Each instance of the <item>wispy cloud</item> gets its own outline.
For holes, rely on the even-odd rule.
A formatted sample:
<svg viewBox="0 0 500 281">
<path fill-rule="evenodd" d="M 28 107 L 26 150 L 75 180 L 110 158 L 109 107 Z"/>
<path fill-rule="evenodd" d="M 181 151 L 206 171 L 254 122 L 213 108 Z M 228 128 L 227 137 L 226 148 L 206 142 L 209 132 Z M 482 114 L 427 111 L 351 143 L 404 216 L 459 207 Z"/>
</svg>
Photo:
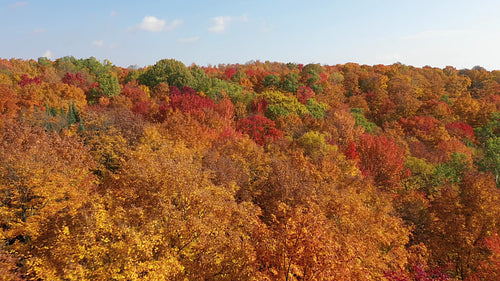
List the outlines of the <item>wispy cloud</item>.
<svg viewBox="0 0 500 281">
<path fill-rule="evenodd" d="M 46 57 L 47 59 L 52 60 L 53 58 L 53 54 L 50 50 L 46 50 L 43 54 L 42 57 Z"/>
<path fill-rule="evenodd" d="M 29 2 L 25 1 L 18 1 L 20 2 L 11 3 L 13 4 L 9 5 L 9 8 L 13 9 L 23 7 L 29 5 Z"/>
<path fill-rule="evenodd" d="M 180 38 L 179 37 L 178 42 L 185 43 L 191 43 L 199 41 L 200 37 L 198 36 L 194 37 L 184 38 Z"/>
<path fill-rule="evenodd" d="M 118 16 L 118 12 L 117 12 L 114 10 L 113 9 L 110 13 L 110 16 L 113 17 Z"/>
<path fill-rule="evenodd" d="M 102 40 L 95 40 L 90 43 L 94 46 L 98 47 L 102 47 L 104 45 L 104 41 Z"/>
<path fill-rule="evenodd" d="M 247 22 L 248 20 L 247 16 L 245 15 L 239 17 L 229 16 L 220 16 L 212 18 L 211 20 L 213 24 L 212 26 L 208 28 L 209 33 L 210 32 L 217 33 L 223 33 L 229 27 L 232 22 Z"/>
<path fill-rule="evenodd" d="M 169 31 L 174 29 L 179 26 L 183 23 L 183 21 L 178 19 L 176 19 L 172 21 L 169 25 L 165 26 L 164 30 L 165 30 Z"/>
<path fill-rule="evenodd" d="M 158 18 L 154 16 L 147 16 L 143 18 L 143 20 L 135 27 L 130 29 L 132 30 L 137 29 L 152 32 L 170 31 L 182 24 L 182 20 L 178 20 L 178 19 L 172 21 L 171 23 L 167 24 L 167 21 Z"/>
</svg>

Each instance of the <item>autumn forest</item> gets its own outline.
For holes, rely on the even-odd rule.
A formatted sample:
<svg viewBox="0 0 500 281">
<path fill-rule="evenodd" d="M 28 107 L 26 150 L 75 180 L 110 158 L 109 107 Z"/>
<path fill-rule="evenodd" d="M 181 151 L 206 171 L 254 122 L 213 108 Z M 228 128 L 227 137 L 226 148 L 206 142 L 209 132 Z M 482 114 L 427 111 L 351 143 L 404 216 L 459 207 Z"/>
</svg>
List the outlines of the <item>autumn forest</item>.
<svg viewBox="0 0 500 281">
<path fill-rule="evenodd" d="M 416 67 L 401 64 L 368 66 L 351 63 L 334 65 L 282 63 L 253 61 L 243 64 L 208 66 L 186 65 L 174 59 L 163 59 L 150 66 L 124 68 L 93 58 L 65 57 L 53 60 L 0 59 L 0 280 L 384 280 L 388 281 L 467 280 L 500 280 L 500 71 L 490 71 L 478 66 L 471 69 Z"/>
</svg>

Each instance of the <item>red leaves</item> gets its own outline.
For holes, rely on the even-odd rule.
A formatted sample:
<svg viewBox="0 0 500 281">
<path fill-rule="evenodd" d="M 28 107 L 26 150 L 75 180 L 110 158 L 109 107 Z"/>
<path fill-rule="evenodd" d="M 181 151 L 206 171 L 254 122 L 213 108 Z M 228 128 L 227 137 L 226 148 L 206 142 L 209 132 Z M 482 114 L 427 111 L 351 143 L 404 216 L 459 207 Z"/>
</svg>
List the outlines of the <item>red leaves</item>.
<svg viewBox="0 0 500 281">
<path fill-rule="evenodd" d="M 23 88 L 27 85 L 32 84 L 40 85 L 41 83 L 40 77 L 38 76 L 33 78 L 29 78 L 27 74 L 23 74 L 20 81 L 19 80 L 18 85 L 22 88 Z"/>
<path fill-rule="evenodd" d="M 256 115 L 240 120 L 238 123 L 238 130 L 249 135 L 258 145 L 263 145 L 267 142 L 272 140 L 276 140 L 283 137 L 283 132 L 276 128 L 275 122 L 261 115 Z"/>
<path fill-rule="evenodd" d="M 404 166 L 404 150 L 393 142 L 394 141 L 384 136 L 373 136 L 369 134 L 363 134 L 360 138 L 358 148 L 361 169 L 364 175 L 372 176 L 375 181 L 378 185 L 394 187 L 399 184 L 402 174 Z"/>
<path fill-rule="evenodd" d="M 431 270 L 425 271 L 423 265 L 416 265 L 411 269 L 412 274 L 408 275 L 404 270 L 396 271 L 392 271 L 385 274 L 386 278 L 391 281 L 446 281 L 451 280 L 449 276 L 443 273 L 438 269 Z"/>
<path fill-rule="evenodd" d="M 88 90 L 87 84 L 85 80 L 80 73 L 76 73 L 76 74 L 68 72 L 67 71 L 65 75 L 62 79 L 62 82 L 69 85 L 73 85 L 80 88 L 85 92 Z"/>
<path fill-rule="evenodd" d="M 141 89 L 139 87 L 137 83 L 134 83 L 130 82 L 125 85 L 121 91 L 121 94 L 129 98 L 131 101 L 135 103 L 135 102 L 144 101 L 148 99 L 148 95 Z"/>
<path fill-rule="evenodd" d="M 359 154 L 356 150 L 356 146 L 354 142 L 354 141 L 351 140 L 348 145 L 345 151 L 345 154 L 348 159 L 355 160 L 358 164 L 359 160 Z"/>
<path fill-rule="evenodd" d="M 256 113 L 264 114 L 266 111 L 269 104 L 266 100 L 266 99 L 262 97 L 260 98 L 256 98 L 251 106 L 252 111 Z"/>
<path fill-rule="evenodd" d="M 446 128 L 450 134 L 450 135 L 455 136 L 461 139 L 467 139 L 471 140 L 474 139 L 474 132 L 472 127 L 464 122 L 457 121 L 446 125 Z"/>
<path fill-rule="evenodd" d="M 231 79 L 237 72 L 236 68 L 232 67 L 230 67 L 225 70 L 224 75 L 226 79 L 227 80 L 231 80 Z"/>
<path fill-rule="evenodd" d="M 172 85 L 170 95 L 170 105 L 173 109 L 177 109 L 185 113 L 197 113 L 201 112 L 206 108 L 214 108 L 214 104 L 212 100 L 207 97 L 202 97 L 196 94 L 196 92 L 191 88 L 186 86 L 182 89 L 181 93 L 178 88 Z"/>
<path fill-rule="evenodd" d="M 500 280 L 500 238 L 499 234 L 495 232 L 493 235 L 484 239 L 483 243 L 491 254 L 487 261 L 481 263 L 481 272 L 477 275 L 484 278 L 483 280 L 489 279 L 490 280 Z"/>
<path fill-rule="evenodd" d="M 302 104 L 306 104 L 308 99 L 313 98 L 315 95 L 314 91 L 309 87 L 304 86 L 300 86 L 297 93 L 297 98 Z"/>
</svg>

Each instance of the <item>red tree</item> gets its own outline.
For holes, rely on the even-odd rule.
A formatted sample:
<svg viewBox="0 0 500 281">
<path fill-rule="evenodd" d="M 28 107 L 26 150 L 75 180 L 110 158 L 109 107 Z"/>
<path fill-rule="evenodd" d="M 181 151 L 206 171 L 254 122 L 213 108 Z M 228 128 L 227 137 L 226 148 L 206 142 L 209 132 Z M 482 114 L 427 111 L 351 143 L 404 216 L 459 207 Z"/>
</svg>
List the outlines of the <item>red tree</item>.
<svg viewBox="0 0 500 281">
<path fill-rule="evenodd" d="M 27 85 L 32 84 L 40 85 L 41 83 L 40 77 L 29 78 L 27 74 L 23 74 L 20 81 L 18 83 L 19 86 L 23 88 Z"/>
<path fill-rule="evenodd" d="M 257 144 L 262 145 L 271 140 L 276 140 L 283 137 L 283 132 L 276 128 L 275 122 L 261 115 L 253 115 L 255 116 L 248 117 L 239 121 L 237 126 L 239 131 L 243 133 L 248 134 Z"/>
<path fill-rule="evenodd" d="M 172 86 L 170 93 L 170 105 L 174 110 L 177 109 L 185 113 L 197 113 L 201 112 L 206 108 L 214 108 L 214 104 L 212 100 L 206 97 L 202 97 L 196 94 L 196 93 L 192 88 L 185 86 L 182 90 L 182 92 L 177 89 L 179 88 Z"/>
<path fill-rule="evenodd" d="M 384 136 L 373 136 L 369 134 L 363 134 L 360 138 L 357 148 L 357 152 L 359 153 L 361 169 L 364 175 L 373 177 L 376 183 L 383 186 L 393 187 L 398 185 L 403 173 L 404 165 L 404 150 L 393 142 L 395 141 Z"/>
</svg>

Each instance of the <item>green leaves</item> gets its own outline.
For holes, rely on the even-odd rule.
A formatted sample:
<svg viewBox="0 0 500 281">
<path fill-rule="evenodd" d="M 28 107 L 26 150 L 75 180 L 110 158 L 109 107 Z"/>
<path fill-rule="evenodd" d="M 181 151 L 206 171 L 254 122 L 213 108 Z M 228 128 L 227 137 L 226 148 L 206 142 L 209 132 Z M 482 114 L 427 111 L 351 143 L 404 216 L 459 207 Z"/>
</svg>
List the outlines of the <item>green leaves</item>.
<svg viewBox="0 0 500 281">
<path fill-rule="evenodd" d="M 97 82 L 99 83 L 99 87 L 103 95 L 107 97 L 112 97 L 117 95 L 120 94 L 120 86 L 118 80 L 116 76 L 112 74 L 105 74 L 98 77 Z"/>
<path fill-rule="evenodd" d="M 351 110 L 350 111 L 356 121 L 356 126 L 360 126 L 364 128 L 366 132 L 370 133 L 374 131 L 377 127 L 375 123 L 368 121 L 364 115 L 364 110 L 361 108 L 351 108 Z"/>
<path fill-rule="evenodd" d="M 193 76 L 189 70 L 182 62 L 172 59 L 164 59 L 159 61 L 153 66 L 149 67 L 147 71 L 143 74 L 139 76 L 138 80 L 140 83 L 152 88 L 161 83 L 166 83 L 170 86 L 175 86 L 180 89 L 181 89 L 185 86 L 193 87 L 195 81 Z"/>
</svg>

